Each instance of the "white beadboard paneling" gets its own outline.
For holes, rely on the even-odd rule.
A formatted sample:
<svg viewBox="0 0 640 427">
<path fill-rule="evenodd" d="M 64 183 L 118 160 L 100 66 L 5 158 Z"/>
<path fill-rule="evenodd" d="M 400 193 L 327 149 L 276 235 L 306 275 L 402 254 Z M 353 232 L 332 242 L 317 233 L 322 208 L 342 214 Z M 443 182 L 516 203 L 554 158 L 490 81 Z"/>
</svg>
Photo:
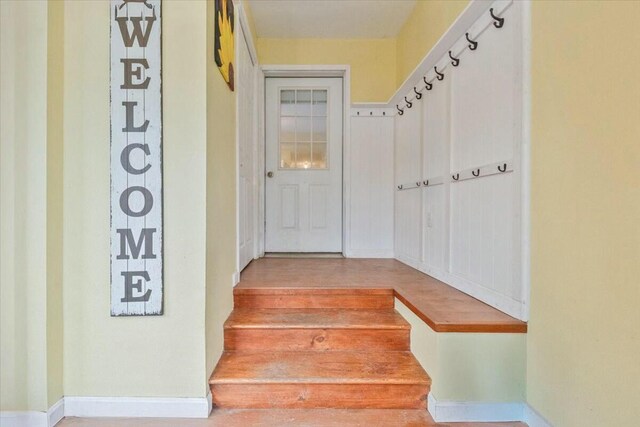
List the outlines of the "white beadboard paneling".
<svg viewBox="0 0 640 427">
<path fill-rule="evenodd" d="M 351 182 L 350 215 L 350 235 L 348 244 L 347 257 L 393 257 L 393 233 L 394 213 L 393 208 L 394 192 L 393 188 L 394 128 L 394 119 L 388 110 L 377 109 L 359 110 L 352 110 L 351 121 L 351 163 L 350 178 Z"/>
<path fill-rule="evenodd" d="M 523 266 L 523 229 L 527 222 L 522 220 L 523 188 L 523 146 L 526 135 L 523 108 L 525 96 L 523 39 L 528 6 L 520 2 L 495 2 L 489 3 L 506 21 L 502 28 L 495 28 L 487 11 L 467 24 L 467 29 L 479 43 L 477 50 L 462 49 L 468 42 L 452 42 L 446 33 L 428 56 L 446 76 L 442 81 L 433 80 L 433 70 L 427 70 L 427 79 L 433 83 L 432 90 L 426 91 L 422 76 L 416 72 L 409 80 L 424 94 L 419 101 L 409 92 L 408 99 L 413 102 L 413 108 L 408 108 L 396 95 L 395 100 L 405 112 L 396 116 L 395 145 L 395 186 L 402 185 L 404 189 L 395 191 L 395 254 L 397 258 L 515 317 L 526 320 L 528 291 Z M 433 52 L 450 50 L 461 60 L 458 67 L 452 66 L 446 54 L 438 59 L 433 56 Z M 473 11 L 470 6 L 452 28 L 461 31 L 459 24 L 467 19 Z M 497 169 L 507 164 L 505 172 Z"/>
</svg>

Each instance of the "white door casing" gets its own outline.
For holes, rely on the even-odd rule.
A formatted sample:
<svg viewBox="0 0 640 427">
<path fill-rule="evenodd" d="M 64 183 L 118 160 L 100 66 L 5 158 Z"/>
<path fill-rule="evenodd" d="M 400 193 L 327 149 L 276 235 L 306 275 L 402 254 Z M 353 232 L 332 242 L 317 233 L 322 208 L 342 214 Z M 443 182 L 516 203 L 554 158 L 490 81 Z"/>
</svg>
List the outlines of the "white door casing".
<svg viewBox="0 0 640 427">
<path fill-rule="evenodd" d="M 254 239 L 255 233 L 254 220 L 255 210 L 254 184 L 257 180 L 254 167 L 255 129 L 256 116 L 255 111 L 255 68 L 242 26 L 240 24 L 237 29 L 236 88 L 237 92 L 238 138 L 238 190 L 237 194 L 238 200 L 238 271 L 242 270 L 254 258 L 255 252 Z"/>
<path fill-rule="evenodd" d="M 265 90 L 265 168 L 267 175 L 265 179 L 265 252 L 342 252 L 342 207 L 343 83 L 342 78 L 267 78 Z"/>
</svg>

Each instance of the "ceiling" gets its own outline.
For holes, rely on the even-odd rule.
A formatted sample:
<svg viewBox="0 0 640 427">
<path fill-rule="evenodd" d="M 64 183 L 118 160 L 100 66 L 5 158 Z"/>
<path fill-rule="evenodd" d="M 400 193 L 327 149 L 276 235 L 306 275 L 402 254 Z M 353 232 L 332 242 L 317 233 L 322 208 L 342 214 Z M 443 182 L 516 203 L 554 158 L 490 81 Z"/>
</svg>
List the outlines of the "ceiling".
<svg viewBox="0 0 640 427">
<path fill-rule="evenodd" d="M 396 36 L 416 5 L 416 0 L 249 0 L 245 0 L 249 5 L 254 18 L 257 37 L 268 38 L 387 38 Z"/>
</svg>

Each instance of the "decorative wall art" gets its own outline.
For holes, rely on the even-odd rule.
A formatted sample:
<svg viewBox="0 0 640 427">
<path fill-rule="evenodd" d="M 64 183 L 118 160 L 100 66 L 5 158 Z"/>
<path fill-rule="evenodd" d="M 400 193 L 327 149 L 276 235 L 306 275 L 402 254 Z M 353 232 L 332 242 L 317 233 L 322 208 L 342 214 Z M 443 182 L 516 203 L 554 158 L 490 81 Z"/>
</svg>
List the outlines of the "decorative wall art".
<svg viewBox="0 0 640 427">
<path fill-rule="evenodd" d="M 111 0 L 110 73 L 111 117 L 111 215 L 110 228 L 111 250 L 111 316 L 120 316 L 163 315 L 163 206 L 162 183 L 162 107 L 161 84 L 161 0 Z"/>
<path fill-rule="evenodd" d="M 232 0 L 215 0 L 215 32 L 214 53 L 215 61 L 225 81 L 231 90 L 234 91 L 234 67 L 233 62 L 235 57 L 234 50 L 234 8 Z"/>
</svg>

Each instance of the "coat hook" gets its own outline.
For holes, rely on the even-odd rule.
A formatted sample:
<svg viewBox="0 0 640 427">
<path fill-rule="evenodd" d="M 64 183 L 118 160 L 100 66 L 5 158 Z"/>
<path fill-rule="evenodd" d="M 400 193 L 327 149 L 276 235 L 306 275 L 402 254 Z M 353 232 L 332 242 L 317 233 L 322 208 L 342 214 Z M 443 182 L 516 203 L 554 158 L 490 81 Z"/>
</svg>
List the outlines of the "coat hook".
<svg viewBox="0 0 640 427">
<path fill-rule="evenodd" d="M 432 89 L 432 84 L 427 81 L 426 76 L 425 77 L 424 75 L 423 80 L 425 84 L 425 89 L 429 91 L 430 90 Z"/>
<path fill-rule="evenodd" d="M 500 172 L 505 172 L 507 168 L 507 164 L 505 163 L 504 162 L 503 167 L 502 169 L 499 164 L 498 167 L 497 167 Z"/>
<path fill-rule="evenodd" d="M 442 81 L 444 78 L 444 74 L 439 72 L 438 73 L 437 66 L 434 66 L 434 70 L 436 74 L 437 79 L 440 81 Z"/>
<path fill-rule="evenodd" d="M 419 182 L 416 182 L 416 186 L 419 187 L 421 186 L 421 182 L 417 181 Z"/>
<path fill-rule="evenodd" d="M 426 180 L 422 182 L 425 184 L 423 185 L 428 186 L 429 184 L 429 180 Z"/>
<path fill-rule="evenodd" d="M 465 35 L 466 39 L 470 44 L 468 46 L 471 51 L 476 50 L 478 45 L 478 42 L 471 39 L 470 39 L 468 31 Z"/>
<path fill-rule="evenodd" d="M 451 62 L 454 67 L 456 67 L 458 66 L 460 62 L 459 58 L 457 58 L 453 57 L 451 51 L 448 52 L 449 56 L 452 61 Z"/>
<path fill-rule="evenodd" d="M 405 114 L 404 113 L 403 109 L 400 109 L 398 105 L 396 105 L 397 111 L 398 109 L 398 114 L 401 115 Z"/>
<path fill-rule="evenodd" d="M 493 10 L 495 9 L 491 8 L 490 7 L 490 11 L 491 17 L 496 21 L 492 24 L 497 28 L 502 28 L 504 24 L 505 19 L 494 15 Z"/>
<path fill-rule="evenodd" d="M 415 86 L 414 89 L 413 88 L 415 95 L 416 99 L 418 99 L 418 100 L 422 98 L 422 93 L 418 92 Z"/>
<path fill-rule="evenodd" d="M 454 174 L 456 175 L 452 175 L 452 178 L 456 181 L 458 181 L 459 177 L 459 174 Z"/>
<path fill-rule="evenodd" d="M 397 186 L 398 190 L 402 190 L 403 186 L 404 185 L 399 185 Z"/>
<path fill-rule="evenodd" d="M 476 169 L 478 170 L 472 171 L 472 175 L 475 177 L 478 177 L 480 174 L 480 169 Z"/>
<path fill-rule="evenodd" d="M 407 100 L 407 98 L 405 95 L 404 99 L 406 103 L 407 107 L 408 108 L 412 108 L 413 103 Z"/>
</svg>

